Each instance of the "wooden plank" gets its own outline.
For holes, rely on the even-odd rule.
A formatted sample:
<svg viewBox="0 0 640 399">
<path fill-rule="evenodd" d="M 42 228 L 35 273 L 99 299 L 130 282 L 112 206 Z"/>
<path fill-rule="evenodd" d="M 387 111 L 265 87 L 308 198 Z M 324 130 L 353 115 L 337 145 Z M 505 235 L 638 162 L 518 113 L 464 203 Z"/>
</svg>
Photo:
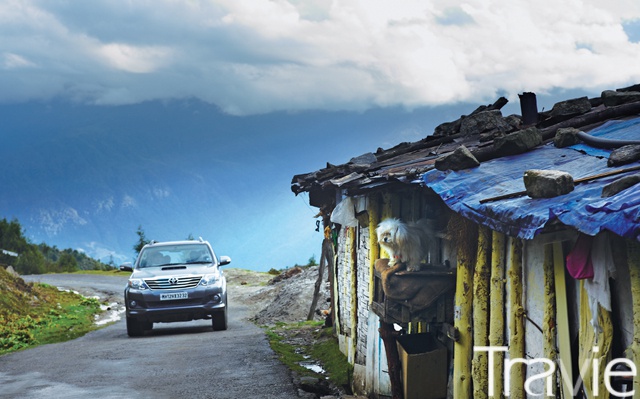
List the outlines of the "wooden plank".
<svg viewBox="0 0 640 399">
<path fill-rule="evenodd" d="M 474 293 L 473 296 L 473 346 L 488 347 L 489 323 L 490 306 L 489 301 L 490 265 L 492 234 L 490 229 L 486 227 L 480 227 L 475 269 L 473 280 Z M 488 356 L 486 352 L 478 351 L 474 351 L 472 363 L 473 393 L 473 398 L 483 399 L 488 397 Z"/>
<path fill-rule="evenodd" d="M 509 287 L 510 293 L 509 297 L 511 305 L 510 309 L 509 330 L 509 359 L 524 358 L 525 352 L 524 309 L 522 304 L 523 288 L 522 262 L 523 244 L 519 238 L 512 237 L 510 254 L 511 260 L 511 266 L 508 271 Z M 521 363 L 511 365 L 510 376 L 510 397 L 517 399 L 524 399 L 526 395 L 524 389 L 525 369 L 525 365 Z"/>
<path fill-rule="evenodd" d="M 454 321 L 454 326 L 459 332 L 460 336 L 459 340 L 454 344 L 454 357 L 453 361 L 454 365 L 453 376 L 454 385 L 453 394 L 455 398 L 472 398 L 472 388 L 471 363 L 473 350 L 472 323 L 473 291 L 472 287 L 473 283 L 473 267 L 471 263 L 470 254 L 467 254 L 463 245 L 459 245 L 457 255 L 457 278 L 455 298 Z"/>
<path fill-rule="evenodd" d="M 554 277 L 554 265 L 553 246 L 549 244 L 544 245 L 544 262 L 543 266 L 544 270 L 544 302 L 543 325 L 543 350 L 545 358 L 553 361 L 557 361 L 556 340 L 556 297 Z M 553 397 L 556 397 L 556 385 L 552 384 L 552 391 Z"/>
<path fill-rule="evenodd" d="M 492 239 L 491 281 L 490 284 L 490 304 L 489 341 L 490 346 L 496 347 L 500 347 L 504 346 L 504 298 L 505 294 L 504 290 L 505 252 L 505 235 L 499 232 L 494 231 Z M 497 352 L 494 356 L 494 366 L 493 370 L 494 382 L 493 387 L 489 387 L 492 397 L 497 398 L 502 397 L 503 387 L 503 376 L 504 352 Z"/>
<path fill-rule="evenodd" d="M 565 377 L 567 381 L 574 381 L 573 376 L 571 344 L 569 325 L 569 320 L 565 274 L 565 266 L 564 253 L 561 242 L 553 242 L 553 249 L 554 273 L 556 300 L 556 316 L 558 337 L 559 359 L 562 363 L 564 368 Z M 561 381 L 563 396 L 566 399 L 573 397 L 572 390 L 574 389 Z"/>
</svg>

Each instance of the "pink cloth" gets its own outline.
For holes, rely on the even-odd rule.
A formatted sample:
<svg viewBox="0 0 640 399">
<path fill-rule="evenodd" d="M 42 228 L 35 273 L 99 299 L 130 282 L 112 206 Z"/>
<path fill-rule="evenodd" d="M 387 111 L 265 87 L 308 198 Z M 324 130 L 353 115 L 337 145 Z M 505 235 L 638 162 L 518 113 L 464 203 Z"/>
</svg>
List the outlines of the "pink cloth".
<svg viewBox="0 0 640 399">
<path fill-rule="evenodd" d="M 576 279 L 590 279 L 594 277 L 594 270 L 591 257 L 591 252 L 594 237 L 580 233 L 573 248 L 566 258 L 566 266 L 571 276 Z"/>
</svg>

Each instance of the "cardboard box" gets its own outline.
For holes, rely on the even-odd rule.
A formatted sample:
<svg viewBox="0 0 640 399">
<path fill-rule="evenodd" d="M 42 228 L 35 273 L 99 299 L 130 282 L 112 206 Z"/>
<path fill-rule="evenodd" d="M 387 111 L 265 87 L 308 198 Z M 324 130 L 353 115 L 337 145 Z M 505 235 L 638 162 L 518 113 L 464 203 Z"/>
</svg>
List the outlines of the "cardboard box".
<svg viewBox="0 0 640 399">
<path fill-rule="evenodd" d="M 397 338 L 397 345 L 401 363 L 404 395 L 404 399 L 436 399 L 447 398 L 447 348 L 430 334 L 426 333 L 416 334 L 403 335 Z"/>
</svg>

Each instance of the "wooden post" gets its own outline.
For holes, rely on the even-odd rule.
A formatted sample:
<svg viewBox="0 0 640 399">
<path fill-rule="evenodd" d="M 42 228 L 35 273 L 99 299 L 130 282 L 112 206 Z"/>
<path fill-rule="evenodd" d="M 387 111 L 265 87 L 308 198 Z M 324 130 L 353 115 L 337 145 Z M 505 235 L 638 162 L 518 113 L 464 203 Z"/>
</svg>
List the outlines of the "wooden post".
<svg viewBox="0 0 640 399">
<path fill-rule="evenodd" d="M 473 344 L 472 329 L 473 283 L 473 271 L 470 257 L 472 256 L 466 250 L 465 246 L 470 244 L 466 242 L 458 242 L 457 261 L 457 278 L 455 298 L 454 319 L 454 326 L 459 333 L 459 340 L 454 343 L 453 398 L 471 398 L 472 394 L 471 385 L 472 381 L 471 374 L 471 365 Z"/>
<path fill-rule="evenodd" d="M 545 358 L 553 361 L 557 361 L 556 340 L 556 304 L 554 272 L 554 268 L 553 249 L 552 245 L 548 244 L 544 246 L 544 261 L 543 265 L 544 273 L 544 297 L 543 328 L 543 352 Z M 556 384 L 552 384 L 552 396 L 556 397 Z"/>
<path fill-rule="evenodd" d="M 570 333 L 569 326 L 568 309 L 565 276 L 565 266 L 564 253 L 561 242 L 553 242 L 553 248 L 554 270 L 554 277 L 556 297 L 556 313 L 559 355 L 559 359 L 562 363 L 563 370 L 561 370 L 563 377 L 561 381 L 564 399 L 573 397 L 573 388 L 569 385 L 573 385 L 573 374 Z M 570 382 L 570 384 L 565 383 L 565 380 Z"/>
<path fill-rule="evenodd" d="M 380 248 L 377 240 L 376 229 L 379 222 L 379 212 L 378 195 L 373 194 L 368 197 L 369 231 L 369 304 L 371 304 L 374 296 L 375 264 L 376 260 L 380 258 Z"/>
<path fill-rule="evenodd" d="M 495 347 L 500 347 L 504 346 L 504 290 L 505 282 L 504 278 L 505 266 L 505 235 L 494 230 L 492 240 L 490 302 L 491 310 L 490 314 L 489 335 L 489 345 Z M 496 352 L 494 355 L 494 364 L 493 373 L 494 381 L 492 392 L 491 398 L 501 398 L 503 395 L 503 376 L 504 352 Z"/>
<path fill-rule="evenodd" d="M 489 324 L 489 316 L 490 312 L 489 301 L 490 262 L 491 250 L 491 230 L 485 227 L 480 227 L 479 231 L 476 264 L 473 280 L 474 293 L 473 296 L 473 346 L 488 346 Z M 473 354 L 472 366 L 473 386 L 473 398 L 478 398 L 482 399 L 488 397 L 488 356 L 487 352 L 478 351 Z"/>
<path fill-rule="evenodd" d="M 313 297 L 312 302 L 307 318 L 308 321 L 313 320 L 315 311 L 317 304 L 319 293 L 320 287 L 323 281 L 324 270 L 327 262 L 327 258 L 333 253 L 332 244 L 330 239 L 325 237 L 322 244 L 322 249 L 317 281 L 315 284 Z"/>
<path fill-rule="evenodd" d="M 511 266 L 508 272 L 511 304 L 509 330 L 510 335 L 509 342 L 509 359 L 524 358 L 525 352 L 524 309 L 522 302 L 523 289 L 522 282 L 523 281 L 522 268 L 523 242 L 518 238 L 514 236 L 511 240 L 511 249 L 510 254 L 511 262 Z M 524 399 L 525 395 L 524 389 L 525 375 L 525 365 L 521 363 L 511 365 L 510 376 L 510 394 L 513 399 Z"/>
<path fill-rule="evenodd" d="M 403 399 L 404 397 L 400 363 L 396 340 L 397 333 L 392 324 L 381 321 L 379 330 L 380 336 L 383 341 L 385 349 L 392 392 L 392 399 Z"/>
<path fill-rule="evenodd" d="M 631 285 L 633 317 L 633 338 L 631 346 L 627 350 L 627 356 L 637 365 L 640 360 L 640 245 L 638 242 L 627 240 L 627 255 Z M 633 381 L 634 399 L 640 398 L 640 382 L 637 376 Z"/>
</svg>

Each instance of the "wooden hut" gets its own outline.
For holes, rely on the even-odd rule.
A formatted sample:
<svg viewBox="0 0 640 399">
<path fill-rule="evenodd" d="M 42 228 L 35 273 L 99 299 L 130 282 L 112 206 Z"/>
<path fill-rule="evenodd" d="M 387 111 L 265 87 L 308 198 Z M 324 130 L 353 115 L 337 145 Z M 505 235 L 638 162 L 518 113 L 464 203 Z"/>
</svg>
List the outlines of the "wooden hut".
<svg viewBox="0 0 640 399">
<path fill-rule="evenodd" d="M 356 157 L 342 165 L 330 165 L 317 171 L 292 177 L 292 192 L 308 192 L 310 204 L 320 209 L 334 253 L 331 271 L 334 327 L 343 351 L 354 366 L 353 389 L 371 397 L 446 397 L 457 398 L 557 396 L 612 397 L 634 389 L 640 395 L 638 380 L 631 375 L 640 353 L 640 194 L 637 184 L 640 160 L 640 94 L 635 87 L 603 92 L 600 98 L 576 98 L 558 103 L 548 112 L 537 112 L 533 93 L 521 94 L 522 115 L 503 116 L 500 110 L 507 103 L 504 97 L 455 121 L 442 123 L 428 138 Z M 375 230 L 380 221 L 394 217 L 406 221 L 429 219 L 437 243 L 419 272 L 388 272 L 385 253 L 378 244 Z M 429 373 L 441 377 L 426 390 L 419 372 L 425 365 L 411 360 L 403 343 L 410 341 L 433 342 L 446 350 L 436 357 L 425 357 Z M 389 288 L 391 280 L 402 289 L 400 293 Z"/>
</svg>

